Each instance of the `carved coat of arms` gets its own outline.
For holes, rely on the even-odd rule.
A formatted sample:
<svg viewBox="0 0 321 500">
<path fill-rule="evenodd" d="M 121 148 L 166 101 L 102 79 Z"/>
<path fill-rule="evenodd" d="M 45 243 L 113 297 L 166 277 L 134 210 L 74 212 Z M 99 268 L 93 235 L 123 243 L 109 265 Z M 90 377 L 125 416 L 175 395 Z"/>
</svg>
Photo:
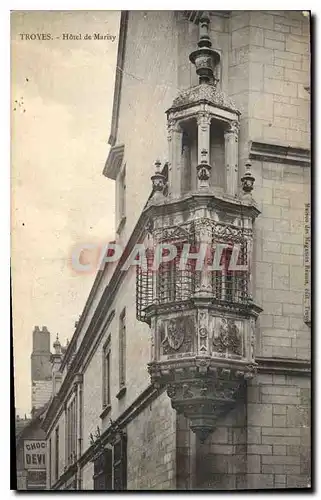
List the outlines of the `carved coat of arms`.
<svg viewBox="0 0 321 500">
<path fill-rule="evenodd" d="M 180 348 L 183 343 L 185 335 L 184 328 L 184 323 L 178 319 L 172 319 L 168 322 L 167 327 L 167 340 L 169 345 L 172 349 L 177 350 Z"/>
<path fill-rule="evenodd" d="M 169 354 L 174 354 L 174 352 L 191 352 L 193 345 L 193 339 L 194 325 L 193 318 L 187 316 L 183 316 L 178 318 L 173 318 L 161 323 L 160 328 L 160 337 L 162 354 L 168 355 Z"/>
<path fill-rule="evenodd" d="M 233 320 L 223 318 L 220 325 L 219 330 L 218 336 L 215 336 L 213 340 L 213 345 L 216 351 L 221 353 L 229 351 L 237 355 L 242 355 L 242 343 L 239 330 Z"/>
</svg>

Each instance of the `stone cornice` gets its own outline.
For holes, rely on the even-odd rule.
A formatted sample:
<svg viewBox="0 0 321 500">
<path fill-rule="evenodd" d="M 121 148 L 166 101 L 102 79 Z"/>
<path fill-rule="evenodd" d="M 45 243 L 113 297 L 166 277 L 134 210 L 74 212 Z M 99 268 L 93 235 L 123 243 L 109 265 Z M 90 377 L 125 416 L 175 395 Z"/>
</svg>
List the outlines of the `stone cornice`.
<svg viewBox="0 0 321 500">
<path fill-rule="evenodd" d="M 116 180 L 118 174 L 121 168 L 122 162 L 123 160 L 125 147 L 124 144 L 122 144 L 115 146 L 111 147 L 103 170 L 103 175 L 113 180 Z"/>
<path fill-rule="evenodd" d="M 206 206 L 212 206 L 216 209 L 220 209 L 224 211 L 229 210 L 234 213 L 241 214 L 255 218 L 260 214 L 260 212 L 256 205 L 255 201 L 248 202 L 239 198 L 235 198 L 229 197 L 223 194 L 213 192 L 203 193 L 199 193 L 189 193 L 176 199 L 164 197 L 161 202 L 155 201 L 151 198 L 144 211 L 153 217 L 154 216 L 161 211 L 166 211 L 166 215 L 174 213 L 180 210 L 188 210 L 193 209 L 193 205 L 199 207 L 202 203 Z"/>
<path fill-rule="evenodd" d="M 310 150 L 305 148 L 295 147 L 278 144 L 259 141 L 251 141 L 250 148 L 249 158 L 261 161 L 270 162 L 282 163 L 296 165 L 304 167 L 305 166 L 309 167 L 311 163 Z"/>
<path fill-rule="evenodd" d="M 286 358 L 268 358 L 259 356 L 254 359 L 258 365 L 257 369 L 258 373 L 264 373 L 283 374 L 292 376 L 294 375 L 311 376 L 311 364 L 309 360 L 294 359 Z"/>
</svg>

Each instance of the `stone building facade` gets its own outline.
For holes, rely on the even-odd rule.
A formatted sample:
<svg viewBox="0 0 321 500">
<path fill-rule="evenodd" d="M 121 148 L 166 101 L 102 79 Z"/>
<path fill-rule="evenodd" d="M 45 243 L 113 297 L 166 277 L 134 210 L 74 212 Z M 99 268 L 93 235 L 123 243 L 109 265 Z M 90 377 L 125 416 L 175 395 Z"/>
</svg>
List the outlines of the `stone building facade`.
<svg viewBox="0 0 321 500">
<path fill-rule="evenodd" d="M 44 431 L 41 426 L 43 417 L 45 412 L 45 407 L 33 412 L 33 417 L 28 419 L 25 415 L 24 419 L 17 416 L 15 421 L 16 447 L 16 484 L 12 485 L 12 489 L 23 490 L 42 490 L 46 489 L 46 466 L 45 462 L 46 456 L 45 450 L 46 442 L 46 436 Z"/>
<path fill-rule="evenodd" d="M 310 45 L 309 18 L 296 11 L 226 11 L 142 12 L 122 12 L 110 142 L 111 148 L 103 173 L 116 182 L 116 242 L 124 248 L 124 256 L 130 256 L 135 244 L 174 243 L 181 253 L 183 244 L 224 243 L 231 251 L 237 244 L 251 265 L 243 275 L 227 271 L 213 277 L 192 267 L 185 274 L 165 265 L 158 277 L 131 267 L 122 272 L 123 261 L 107 262 L 97 275 L 86 304 L 64 356 L 58 359 L 55 372 L 58 382 L 43 422 L 47 441 L 47 489 L 122 490 L 212 489 L 216 490 L 309 487 L 311 483 L 310 448 L 310 271 L 309 267 L 310 153 Z M 223 261 L 232 257 L 226 252 Z M 152 187 L 147 181 L 152 175 Z"/>
</svg>

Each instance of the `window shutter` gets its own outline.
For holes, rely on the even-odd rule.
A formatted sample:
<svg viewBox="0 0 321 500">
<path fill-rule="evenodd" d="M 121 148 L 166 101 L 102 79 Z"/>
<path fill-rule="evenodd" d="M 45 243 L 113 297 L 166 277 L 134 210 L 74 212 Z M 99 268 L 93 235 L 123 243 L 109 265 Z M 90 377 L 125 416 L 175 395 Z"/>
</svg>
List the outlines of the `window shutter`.
<svg viewBox="0 0 321 500">
<path fill-rule="evenodd" d="M 94 474 L 93 478 L 94 482 L 94 490 L 112 490 L 112 449 L 106 449 L 95 459 L 94 464 Z"/>
<path fill-rule="evenodd" d="M 112 449 L 106 449 L 104 454 L 105 458 L 104 468 L 105 486 L 105 490 L 111 490 L 113 489 L 112 484 L 112 466 L 113 462 L 112 457 Z"/>
<path fill-rule="evenodd" d="M 119 440 L 115 443 L 114 448 L 114 490 L 119 491 L 127 489 L 127 435 L 122 435 Z"/>
</svg>

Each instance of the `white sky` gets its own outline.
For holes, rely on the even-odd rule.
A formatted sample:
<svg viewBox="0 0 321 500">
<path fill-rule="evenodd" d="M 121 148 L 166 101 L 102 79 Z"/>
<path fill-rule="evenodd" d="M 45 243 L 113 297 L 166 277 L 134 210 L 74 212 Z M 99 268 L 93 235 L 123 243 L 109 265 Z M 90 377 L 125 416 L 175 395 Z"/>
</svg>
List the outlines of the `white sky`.
<svg viewBox="0 0 321 500">
<path fill-rule="evenodd" d="M 30 356 L 32 348 L 32 332 L 35 325 L 46 325 L 51 333 L 51 346 L 57 333 L 63 343 L 72 336 L 75 322 L 81 313 L 96 274 L 81 275 L 73 272 L 70 266 L 70 257 L 73 246 L 83 243 L 108 243 L 114 236 L 114 183 L 103 176 L 102 171 L 109 150 L 108 141 L 110 129 L 120 14 L 115 11 L 38 12 L 12 13 L 11 20 L 11 124 L 12 150 L 11 154 L 12 196 L 12 260 L 15 387 L 17 414 L 29 413 L 31 408 Z M 91 34 L 97 32 L 116 36 L 116 41 L 65 41 L 54 38 L 64 33 Z M 19 33 L 51 33 L 54 39 L 49 41 L 21 41 Z"/>
</svg>

